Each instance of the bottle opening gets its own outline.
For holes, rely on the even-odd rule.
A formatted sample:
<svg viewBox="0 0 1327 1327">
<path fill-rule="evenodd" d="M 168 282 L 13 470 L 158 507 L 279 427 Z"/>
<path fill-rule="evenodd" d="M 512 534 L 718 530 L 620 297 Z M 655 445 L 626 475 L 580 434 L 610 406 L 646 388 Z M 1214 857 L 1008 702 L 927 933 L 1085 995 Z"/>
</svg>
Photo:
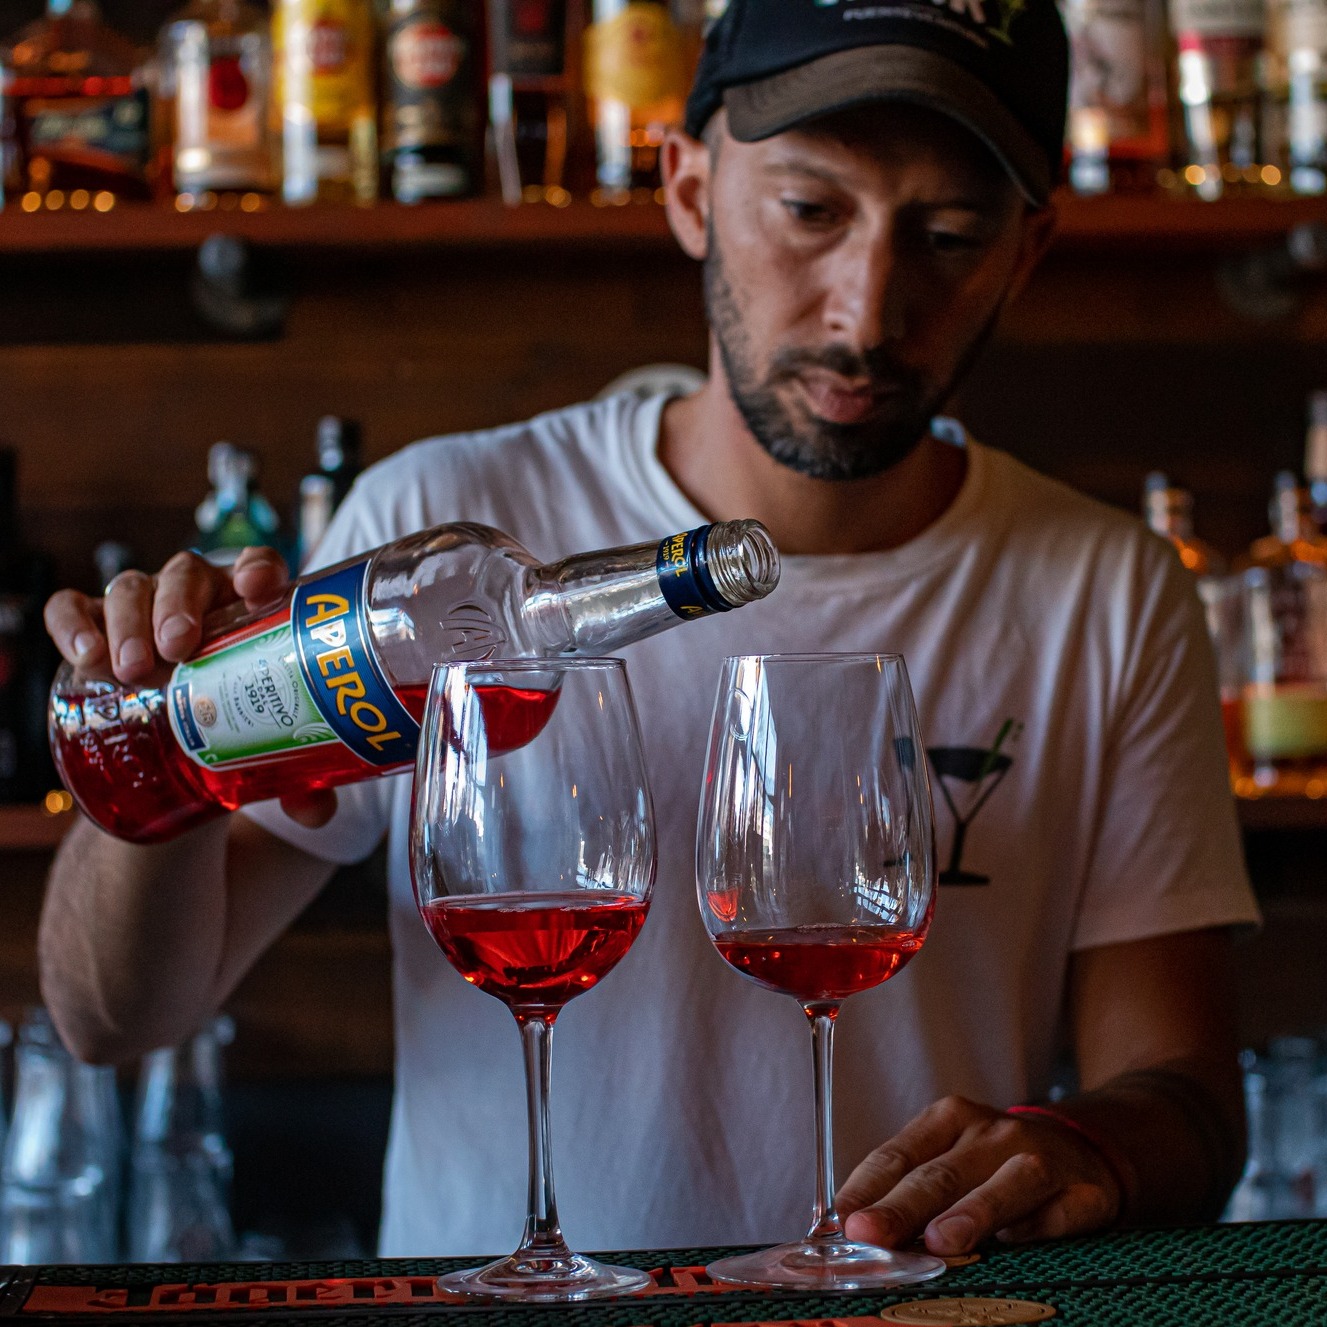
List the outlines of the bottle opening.
<svg viewBox="0 0 1327 1327">
<path fill-rule="evenodd" d="M 772 539 L 765 527 L 755 519 L 716 523 L 710 530 L 706 550 L 708 570 L 717 592 L 729 607 L 737 607 L 764 598 L 777 586 L 780 576 L 780 558 Z"/>
</svg>

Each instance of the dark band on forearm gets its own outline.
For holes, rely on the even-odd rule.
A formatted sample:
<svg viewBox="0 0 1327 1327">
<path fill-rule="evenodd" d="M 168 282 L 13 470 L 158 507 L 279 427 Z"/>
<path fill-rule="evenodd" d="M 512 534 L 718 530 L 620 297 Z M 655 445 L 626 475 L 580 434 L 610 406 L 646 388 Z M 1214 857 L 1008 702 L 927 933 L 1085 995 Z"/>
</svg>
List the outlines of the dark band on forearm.
<svg viewBox="0 0 1327 1327">
<path fill-rule="evenodd" d="M 1201 1218 L 1213 1220 L 1220 1215 L 1243 1168 L 1244 1152 L 1237 1129 L 1212 1093 L 1192 1077 L 1178 1070 L 1155 1067 L 1128 1072 L 1112 1079 L 1097 1090 L 1103 1094 L 1138 1093 L 1165 1100 L 1184 1116 L 1202 1153 L 1208 1179 L 1202 1202 Z"/>
</svg>

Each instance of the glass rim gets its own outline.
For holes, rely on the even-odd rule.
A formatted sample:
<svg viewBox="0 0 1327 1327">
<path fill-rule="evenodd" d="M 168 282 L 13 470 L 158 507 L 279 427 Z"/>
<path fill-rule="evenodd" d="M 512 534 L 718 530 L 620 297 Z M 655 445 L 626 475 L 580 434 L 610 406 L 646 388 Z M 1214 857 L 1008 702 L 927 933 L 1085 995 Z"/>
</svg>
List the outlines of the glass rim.
<svg viewBox="0 0 1327 1327">
<path fill-rule="evenodd" d="M 525 656 L 484 660 L 458 660 L 442 661 L 433 665 L 431 672 L 432 679 L 451 670 L 465 673 L 471 671 L 516 672 L 539 672 L 598 669 L 625 672 L 625 660 L 616 656 L 577 656 L 557 656 L 550 659 Z"/>
<path fill-rule="evenodd" d="M 725 656 L 725 664 L 750 661 L 765 663 L 859 662 L 906 663 L 903 653 L 884 651 L 857 651 L 837 652 L 825 651 L 823 652 L 752 654 L 737 654 Z"/>
</svg>

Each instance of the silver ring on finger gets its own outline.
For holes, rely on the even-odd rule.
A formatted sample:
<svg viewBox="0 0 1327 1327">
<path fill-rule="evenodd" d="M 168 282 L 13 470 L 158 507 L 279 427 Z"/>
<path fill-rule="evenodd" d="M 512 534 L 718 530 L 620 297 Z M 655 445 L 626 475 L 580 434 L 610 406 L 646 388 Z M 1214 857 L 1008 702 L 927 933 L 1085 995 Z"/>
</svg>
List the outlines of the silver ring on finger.
<svg viewBox="0 0 1327 1327">
<path fill-rule="evenodd" d="M 117 573 L 105 586 L 103 592 L 103 598 L 109 596 L 122 581 L 133 580 L 137 581 L 146 580 L 150 581 L 150 577 L 145 573 L 139 570 L 130 568 Z"/>
</svg>

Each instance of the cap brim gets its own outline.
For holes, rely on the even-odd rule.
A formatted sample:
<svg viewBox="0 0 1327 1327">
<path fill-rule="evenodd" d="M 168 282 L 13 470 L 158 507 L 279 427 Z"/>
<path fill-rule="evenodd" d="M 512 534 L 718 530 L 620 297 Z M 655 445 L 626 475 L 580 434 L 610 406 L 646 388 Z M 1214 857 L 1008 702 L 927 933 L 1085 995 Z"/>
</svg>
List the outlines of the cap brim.
<svg viewBox="0 0 1327 1327">
<path fill-rule="evenodd" d="M 739 141 L 752 142 L 784 132 L 817 117 L 873 101 L 896 100 L 922 105 L 952 117 L 976 135 L 995 155 L 1030 203 L 1040 207 L 1050 198 L 1051 168 L 1044 150 L 982 80 L 951 59 L 915 45 L 868 45 L 830 54 L 781 73 L 725 89 L 723 96 L 729 132 Z"/>
</svg>

